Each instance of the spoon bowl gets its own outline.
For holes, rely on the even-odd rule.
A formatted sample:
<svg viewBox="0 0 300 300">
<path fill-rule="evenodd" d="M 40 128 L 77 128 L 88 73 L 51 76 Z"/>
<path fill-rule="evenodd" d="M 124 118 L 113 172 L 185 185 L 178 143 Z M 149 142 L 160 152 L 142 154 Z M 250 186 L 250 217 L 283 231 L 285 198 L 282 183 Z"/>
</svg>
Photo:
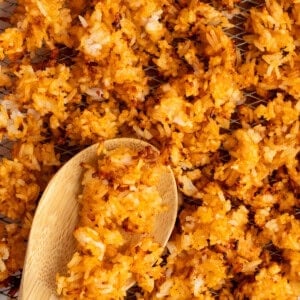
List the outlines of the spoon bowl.
<svg viewBox="0 0 300 300">
<path fill-rule="evenodd" d="M 66 271 L 66 266 L 76 249 L 76 244 L 73 233 L 78 221 L 79 204 L 77 198 L 82 189 L 81 182 L 83 171 L 81 165 L 83 162 L 92 164 L 96 162 L 97 158 L 98 143 L 87 148 L 76 155 L 65 164 L 55 175 L 50 181 L 41 198 L 34 217 L 28 243 L 23 272 L 19 299 L 24 300 L 57 299 L 55 278 L 57 273 L 64 274 Z M 156 215 L 154 227 L 152 234 L 155 242 L 165 246 L 172 232 L 176 219 L 178 204 L 178 197 L 176 184 L 174 176 L 169 166 L 160 177 L 158 184 L 158 190 L 163 202 L 169 209 Z M 118 138 L 105 141 L 103 146 L 108 150 L 112 150 L 124 146 L 138 151 L 150 146 L 155 151 L 159 152 L 155 147 L 146 142 L 137 139 L 127 138 Z M 134 284 L 133 280 L 127 284 L 128 288 Z M 133 240 L 138 238 L 132 235 Z"/>
</svg>

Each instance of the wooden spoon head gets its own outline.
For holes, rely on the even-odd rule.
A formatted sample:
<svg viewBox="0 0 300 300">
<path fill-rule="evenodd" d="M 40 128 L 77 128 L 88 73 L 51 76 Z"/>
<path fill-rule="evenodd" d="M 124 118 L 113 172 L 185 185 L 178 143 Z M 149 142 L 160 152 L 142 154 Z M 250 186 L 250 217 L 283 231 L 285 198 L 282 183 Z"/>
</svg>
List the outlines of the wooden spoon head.
<svg viewBox="0 0 300 300">
<path fill-rule="evenodd" d="M 97 161 L 97 155 L 98 143 L 87 148 L 79 153 L 66 163 L 56 174 L 49 183 L 41 198 L 34 217 L 28 243 L 23 272 L 19 299 L 28 300 L 38 300 L 57 299 L 56 294 L 56 284 L 55 279 L 57 273 L 64 274 L 66 270 L 66 266 L 76 249 L 76 245 L 73 233 L 78 221 L 78 205 L 77 198 L 81 191 L 81 182 L 83 171 L 82 167 L 80 166 L 82 162 L 93 163 Z M 161 178 L 158 185 L 158 189 L 164 203 L 169 209 L 157 215 L 155 221 L 153 234 L 155 241 L 165 246 L 172 232 L 176 219 L 178 203 L 178 197 L 176 184 L 174 176 L 170 168 L 167 168 L 165 173 L 161 174 Z M 156 148 L 149 144 L 140 140 L 128 138 L 120 138 L 105 141 L 104 145 L 106 149 L 111 150 L 123 146 L 138 150 L 150 146 L 157 152 Z M 130 286 L 135 282 L 132 282 L 127 285 Z"/>
</svg>

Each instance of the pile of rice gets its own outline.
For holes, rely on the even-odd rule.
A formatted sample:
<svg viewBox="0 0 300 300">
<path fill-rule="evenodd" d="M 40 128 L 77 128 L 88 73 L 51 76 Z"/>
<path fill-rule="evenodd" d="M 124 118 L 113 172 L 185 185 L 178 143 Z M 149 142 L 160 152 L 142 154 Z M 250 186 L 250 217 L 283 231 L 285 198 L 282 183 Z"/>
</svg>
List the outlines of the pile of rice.
<svg viewBox="0 0 300 300">
<path fill-rule="evenodd" d="M 19 0 L 14 12 L 9 19 L 11 26 L 0 33 L 0 58 L 7 62 L 0 70 L 0 85 L 6 93 L 0 101 L 0 139 L 14 142 L 11 157 L 0 162 L 0 213 L 17 223 L 3 226 L 0 250 L 0 278 L 3 280 L 22 267 L 24 245 L 15 249 L 11 245 L 25 243 L 39 195 L 51 177 L 66 160 L 66 148 L 72 154 L 82 148 L 99 141 L 120 136 L 144 139 L 158 147 L 163 160 L 172 166 L 183 199 L 178 214 L 178 222 L 165 251 L 166 255 L 160 271 L 139 283 L 141 288 L 135 296 L 139 299 L 293 299 L 300 295 L 300 92 L 300 0 L 265 0 L 256 5 L 252 1 L 218 0 L 209 3 L 193 0 L 133 0 L 100 1 L 30 0 Z M 96 286 L 89 299 L 102 299 Z M 239 28 L 243 31 L 232 37 L 231 32 Z M 123 264 L 119 272 L 125 271 L 127 267 Z"/>
<path fill-rule="evenodd" d="M 79 197 L 80 209 L 80 217 L 79 226 L 74 233 L 77 243 L 77 251 L 68 264 L 68 276 L 57 276 L 57 290 L 62 299 L 96 299 L 120 299 L 126 295 L 126 291 L 132 280 L 136 281 L 145 291 L 152 291 L 154 287 L 154 281 L 161 277 L 162 269 L 160 265 L 163 249 L 159 244 L 154 242 L 152 234 L 155 227 L 155 217 L 168 208 L 162 205 L 162 199 L 159 193 L 158 186 L 161 175 L 165 167 L 158 163 L 158 153 L 148 147 L 140 151 L 133 150 L 127 147 L 121 147 L 114 150 L 101 152 L 98 162 L 94 165 L 84 165 L 85 170 L 82 181 L 83 191 Z"/>
</svg>

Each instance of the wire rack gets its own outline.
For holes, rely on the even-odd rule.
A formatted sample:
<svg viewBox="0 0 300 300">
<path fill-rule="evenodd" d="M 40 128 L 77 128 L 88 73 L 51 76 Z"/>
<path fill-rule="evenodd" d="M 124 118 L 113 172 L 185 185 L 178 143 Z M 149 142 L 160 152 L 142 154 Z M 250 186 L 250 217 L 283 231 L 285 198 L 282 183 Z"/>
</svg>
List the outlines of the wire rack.
<svg viewBox="0 0 300 300">
<path fill-rule="evenodd" d="M 244 53 L 247 48 L 247 44 L 243 38 L 245 31 L 244 24 L 251 7 L 258 7 L 264 4 L 264 0 L 241 0 L 236 6 L 236 7 L 240 13 L 234 15 L 231 21 L 235 26 L 227 31 L 227 33 L 234 41 L 241 54 L 242 59 Z M 19 272 L 8 278 L 5 283 L 5 288 L 0 289 L 0 300 L 16 298 L 17 293 L 16 292 L 20 283 L 21 272 Z M 9 17 L 13 12 L 16 6 L 16 0 L 6 0 L 0 4 L 0 32 L 9 27 Z M 78 147 L 69 148 L 63 147 L 57 147 L 56 149 L 61 155 L 63 161 L 67 160 L 81 149 Z M 68 62 L 72 60 L 73 53 L 71 53 L 67 47 L 61 46 L 59 53 L 58 62 L 68 64 Z M 10 158 L 11 154 L 10 151 L 14 142 L 10 141 L 2 141 L 0 144 L 0 161 L 2 157 Z M 264 101 L 257 96 L 255 92 L 248 92 L 244 94 L 249 104 L 256 106 Z M 36 53 L 35 59 L 43 61 L 50 55 L 49 51 L 45 49 L 39 49 Z M 133 287 L 128 293 L 127 299 L 135 299 L 135 293 L 140 289 L 137 287 Z M 9 91 L 4 89 L 0 89 L 0 101 Z M 10 220 L 0 215 L 0 222 L 10 223 Z M 0 65 L 6 65 L 7 61 L 1 61 Z M 238 120 L 231 119 L 233 123 L 238 123 Z M 203 1 L 210 3 L 210 1 Z"/>
</svg>

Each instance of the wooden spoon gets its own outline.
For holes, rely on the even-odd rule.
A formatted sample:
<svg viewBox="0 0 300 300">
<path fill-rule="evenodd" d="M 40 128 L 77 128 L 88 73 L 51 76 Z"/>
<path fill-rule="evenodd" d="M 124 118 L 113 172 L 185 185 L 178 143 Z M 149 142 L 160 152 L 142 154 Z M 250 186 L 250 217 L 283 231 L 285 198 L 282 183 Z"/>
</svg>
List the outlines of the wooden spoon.
<svg viewBox="0 0 300 300">
<path fill-rule="evenodd" d="M 77 198 L 81 191 L 81 182 L 83 171 L 82 167 L 80 166 L 82 162 L 91 163 L 96 162 L 98 143 L 87 148 L 76 155 L 63 166 L 56 174 L 49 183 L 41 198 L 34 217 L 28 243 L 24 266 L 19 299 L 26 300 L 38 300 L 57 299 L 55 278 L 57 273 L 64 274 L 66 270 L 66 266 L 76 249 L 76 244 L 73 236 L 73 232 L 77 224 L 79 207 Z M 165 246 L 170 236 L 174 226 L 176 218 L 178 205 L 178 197 L 176 184 L 172 170 L 168 167 L 165 173 L 161 175 L 158 186 L 159 192 L 163 200 L 163 204 L 167 205 L 168 210 L 162 213 L 157 214 L 153 234 L 155 241 Z M 105 141 L 104 146 L 109 150 L 124 146 L 139 150 L 149 146 L 159 153 L 155 147 L 143 141 L 130 138 L 120 138 Z M 134 281 L 128 283 L 128 287 L 133 285 Z"/>
</svg>

